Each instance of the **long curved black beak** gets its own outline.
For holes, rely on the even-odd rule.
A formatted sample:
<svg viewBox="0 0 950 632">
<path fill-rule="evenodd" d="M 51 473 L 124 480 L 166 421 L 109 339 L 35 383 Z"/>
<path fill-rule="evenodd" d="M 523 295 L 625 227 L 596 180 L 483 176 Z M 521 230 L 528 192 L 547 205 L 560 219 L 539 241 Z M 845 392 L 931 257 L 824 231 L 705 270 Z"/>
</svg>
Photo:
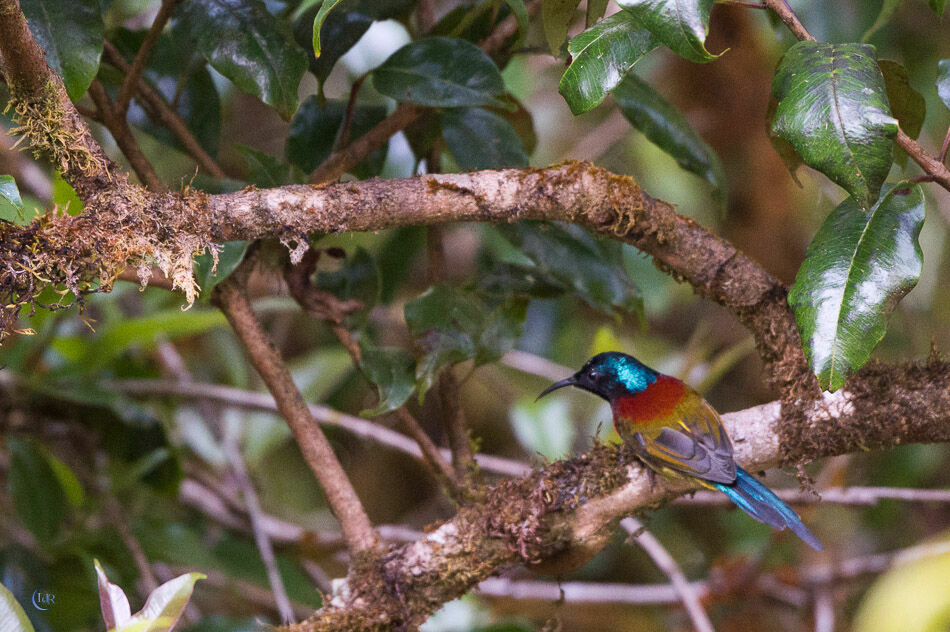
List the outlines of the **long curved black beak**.
<svg viewBox="0 0 950 632">
<path fill-rule="evenodd" d="M 575 375 L 567 378 L 560 381 L 554 383 L 541 392 L 535 401 L 541 400 L 541 398 L 555 390 L 568 386 L 572 386 L 576 384 L 576 380 Z"/>
</svg>

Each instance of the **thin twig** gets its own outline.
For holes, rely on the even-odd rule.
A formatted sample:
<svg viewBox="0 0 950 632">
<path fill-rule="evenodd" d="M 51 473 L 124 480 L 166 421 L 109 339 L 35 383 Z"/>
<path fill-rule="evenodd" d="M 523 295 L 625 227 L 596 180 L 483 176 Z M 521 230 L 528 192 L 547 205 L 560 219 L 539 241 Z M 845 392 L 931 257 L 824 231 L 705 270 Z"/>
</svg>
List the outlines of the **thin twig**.
<svg viewBox="0 0 950 632">
<path fill-rule="evenodd" d="M 620 521 L 621 527 L 638 543 L 649 556 L 660 570 L 670 579 L 671 584 L 677 593 L 691 620 L 697 632 L 714 632 L 714 627 L 700 600 L 699 593 L 695 588 L 686 578 L 683 572 L 675 560 L 658 539 L 644 527 L 640 521 L 632 517 L 628 517 Z"/>
<path fill-rule="evenodd" d="M 333 148 L 334 152 L 348 145 L 350 141 L 352 123 L 355 111 L 356 101 L 362 84 L 369 75 L 369 73 L 365 73 L 353 82 L 350 91 L 343 122 L 339 137 Z"/>
<path fill-rule="evenodd" d="M 354 489 L 325 436 L 310 413 L 306 402 L 294 383 L 291 373 L 254 313 L 245 290 L 253 257 L 244 261 L 232 275 L 216 287 L 212 299 L 225 315 L 250 357 L 252 363 L 272 394 L 283 417 L 290 427 L 305 458 L 325 491 L 330 506 L 339 521 L 349 548 L 353 553 L 368 551 L 376 547 L 378 538 Z"/>
<path fill-rule="evenodd" d="M 139 380 L 105 380 L 99 383 L 102 388 L 132 395 L 150 395 L 173 396 L 221 402 L 234 407 L 271 412 L 278 412 L 278 407 L 272 395 L 209 383 L 181 384 L 175 381 L 143 379 Z M 423 452 L 413 439 L 368 420 L 346 414 L 326 406 L 311 404 L 307 407 L 311 416 L 321 424 L 340 427 L 362 438 L 372 440 L 420 459 L 424 458 Z M 475 459 L 483 470 L 506 476 L 522 476 L 532 470 L 529 466 L 520 462 L 492 455 L 476 454 Z M 449 450 L 439 450 L 444 461 L 450 458 Z"/>
<path fill-rule="evenodd" d="M 124 78 L 115 102 L 115 109 L 118 115 L 124 117 L 127 112 L 130 101 L 137 88 L 146 64 L 168 21 L 181 0 L 162 0 L 161 5 L 151 26 L 145 38 L 134 59 L 130 69 Z"/>
<path fill-rule="evenodd" d="M 791 8 L 786 0 L 764 0 L 764 2 L 782 21 L 798 40 L 816 41 L 814 37 L 810 35 Z"/>
<path fill-rule="evenodd" d="M 164 191 L 165 187 L 159 178 L 152 165 L 141 150 L 124 117 L 118 114 L 113 103 L 107 94 L 104 87 L 98 79 L 94 79 L 89 88 L 89 93 L 97 107 L 103 123 L 112 135 L 120 149 L 139 178 L 145 186 L 154 191 L 159 192 Z"/>
<path fill-rule="evenodd" d="M 404 405 L 393 411 L 408 434 L 416 441 L 426 461 L 436 476 L 446 487 L 451 497 L 458 501 L 462 499 L 462 492 L 458 479 L 449 462 L 435 444 L 418 421 Z"/>
<path fill-rule="evenodd" d="M 211 156 L 202 147 L 177 113 L 141 76 L 137 84 L 137 89 L 142 99 L 143 108 L 150 118 L 167 128 L 179 140 L 201 169 L 216 178 L 224 178 L 228 176 Z M 118 50 L 110 41 L 104 41 L 104 56 L 107 62 L 123 72 L 130 73 L 131 67 Z"/>
<path fill-rule="evenodd" d="M 144 594 L 146 599 L 159 585 L 147 556 L 138 540 L 129 527 L 130 521 L 129 517 L 115 496 L 107 489 L 102 489 L 102 496 L 103 508 L 111 524 L 117 531 L 121 540 L 131 555 L 145 588 Z"/>
</svg>

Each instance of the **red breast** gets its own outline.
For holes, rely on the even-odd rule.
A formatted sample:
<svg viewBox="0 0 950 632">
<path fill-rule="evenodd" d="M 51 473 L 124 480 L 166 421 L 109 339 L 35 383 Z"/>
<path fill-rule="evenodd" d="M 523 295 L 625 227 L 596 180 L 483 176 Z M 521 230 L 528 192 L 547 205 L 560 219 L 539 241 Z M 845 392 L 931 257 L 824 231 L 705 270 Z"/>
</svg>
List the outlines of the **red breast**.
<svg viewBox="0 0 950 632">
<path fill-rule="evenodd" d="M 622 397 L 613 402 L 612 409 L 615 418 L 624 419 L 634 423 L 641 423 L 664 418 L 670 415 L 673 411 L 683 400 L 686 394 L 686 385 L 681 381 L 668 375 L 660 375 L 656 381 L 641 392 L 636 394 Z"/>
</svg>

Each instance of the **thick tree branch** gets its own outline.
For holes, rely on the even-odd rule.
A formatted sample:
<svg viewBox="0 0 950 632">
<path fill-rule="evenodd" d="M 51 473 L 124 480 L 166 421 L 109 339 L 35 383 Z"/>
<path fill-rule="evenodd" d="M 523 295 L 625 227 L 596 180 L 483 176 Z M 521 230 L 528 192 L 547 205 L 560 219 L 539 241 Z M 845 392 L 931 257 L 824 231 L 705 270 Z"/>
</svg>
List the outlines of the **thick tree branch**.
<svg viewBox="0 0 950 632">
<path fill-rule="evenodd" d="M 620 517 L 653 507 L 691 489 L 688 485 L 659 479 L 652 483 L 647 473 L 620 447 L 599 447 L 587 454 L 556 463 L 521 480 L 508 481 L 489 490 L 485 501 L 463 508 L 457 515 L 417 542 L 393 549 L 380 561 L 388 595 L 396 595 L 403 607 L 395 609 L 375 607 L 370 596 L 382 588 L 354 574 L 312 618 L 290 630 L 340 630 L 359 624 L 362 629 L 386 630 L 398 625 L 416 625 L 441 604 L 464 593 L 505 566 L 517 563 L 583 562 L 603 547 Z M 783 416 L 781 404 L 772 403 L 722 417 L 735 443 L 737 462 L 754 472 L 781 464 L 786 455 L 807 452 L 814 457 L 893 447 L 911 442 L 945 442 L 950 440 L 950 364 L 932 358 L 928 363 L 891 367 L 874 364 L 855 375 L 842 391 L 817 403 L 805 403 L 801 415 Z"/>
<path fill-rule="evenodd" d="M 340 523 L 349 549 L 354 553 L 370 551 L 376 546 L 378 539 L 352 486 L 325 436 L 310 414 L 306 403 L 293 381 L 292 377 L 279 352 L 272 344 L 252 309 L 242 282 L 246 280 L 249 263 L 245 261 L 239 269 L 215 288 L 214 300 L 224 313 L 235 332 L 241 340 L 253 364 L 277 402 L 279 410 L 291 429 L 306 459 L 325 492 L 330 506 Z"/>
</svg>

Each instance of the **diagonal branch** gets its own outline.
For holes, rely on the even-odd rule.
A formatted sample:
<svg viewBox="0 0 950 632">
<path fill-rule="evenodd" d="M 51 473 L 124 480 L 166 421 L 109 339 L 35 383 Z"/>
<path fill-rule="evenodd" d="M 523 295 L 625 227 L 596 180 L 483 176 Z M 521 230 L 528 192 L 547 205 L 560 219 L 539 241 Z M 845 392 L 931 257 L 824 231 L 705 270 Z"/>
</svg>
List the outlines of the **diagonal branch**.
<svg viewBox="0 0 950 632">
<path fill-rule="evenodd" d="M 181 0 L 162 0 L 161 5 L 152 24 L 123 81 L 115 102 L 115 109 L 118 115 L 124 117 L 128 109 L 129 103 L 137 88 L 146 64 L 168 21 Z"/>
<path fill-rule="evenodd" d="M 324 490 L 330 506 L 340 523 L 349 549 L 355 553 L 369 551 L 376 547 L 378 538 L 351 484 L 325 436 L 310 414 L 305 401 L 294 383 L 289 370 L 253 312 L 245 287 L 252 259 L 247 259 L 231 276 L 215 288 L 213 299 L 223 312 L 244 346 L 252 362 L 276 401 L 281 414 L 289 425 L 307 461 Z"/>
</svg>

